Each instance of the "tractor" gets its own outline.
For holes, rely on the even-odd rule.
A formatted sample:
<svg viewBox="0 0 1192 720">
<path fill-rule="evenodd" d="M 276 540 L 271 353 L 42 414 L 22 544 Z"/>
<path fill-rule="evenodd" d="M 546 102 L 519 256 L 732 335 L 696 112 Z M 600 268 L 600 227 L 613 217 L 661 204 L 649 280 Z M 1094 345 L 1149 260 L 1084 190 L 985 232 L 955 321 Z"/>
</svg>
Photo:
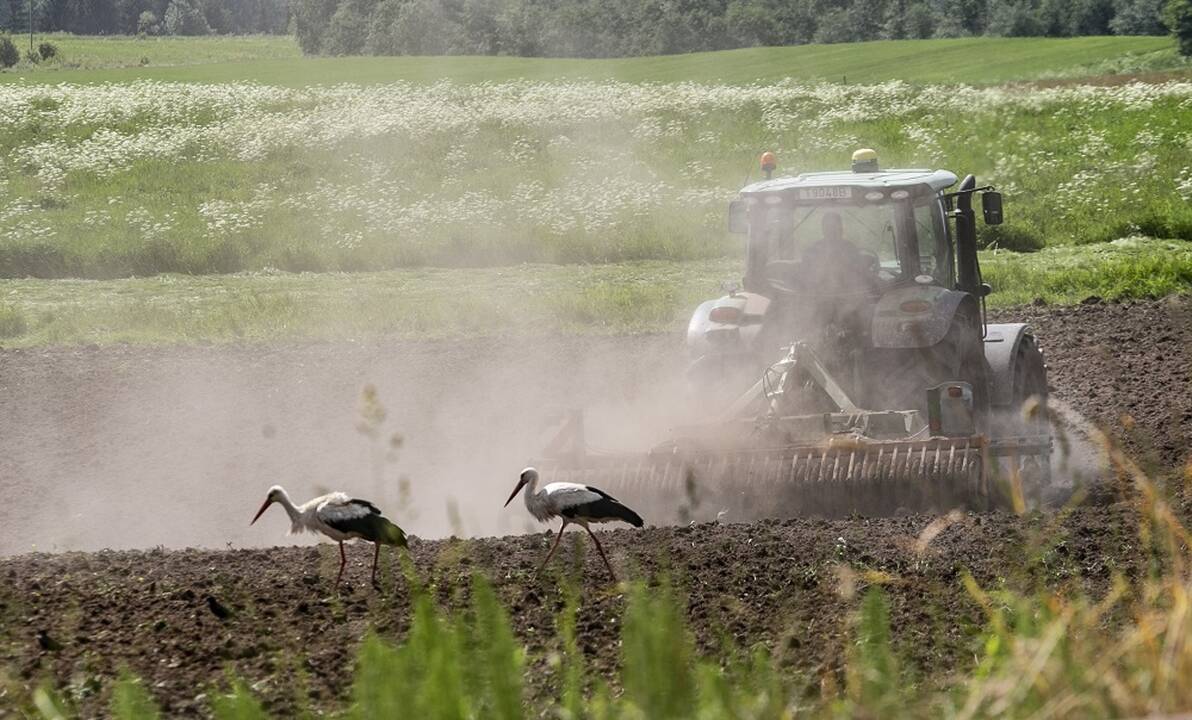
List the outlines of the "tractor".
<svg viewBox="0 0 1192 720">
<path fill-rule="evenodd" d="M 880 169 L 876 153 L 867 149 L 854 153 L 851 169 L 774 177 L 774 155 L 762 155 L 763 180 L 747 185 L 729 205 L 728 230 L 747 237 L 743 280 L 723 296 L 700 304 L 688 323 L 689 383 L 706 401 L 702 422 L 672 429 L 671 436 L 640 455 L 599 455 L 587 452 L 580 413 L 566 421 L 539 464 L 550 479 L 590 482 L 645 508 L 682 508 L 674 519 L 698 518 L 725 511 L 737 516 L 840 515 L 994 507 L 1036 495 L 1048 481 L 1052 442 L 1046 407 L 1048 389 L 1043 355 L 1030 327 L 1023 323 L 988 323 L 984 303 L 992 288 L 982 280 L 977 250 L 976 198 L 986 225 L 1002 223 L 1002 196 L 993 188 L 939 169 Z"/>
</svg>

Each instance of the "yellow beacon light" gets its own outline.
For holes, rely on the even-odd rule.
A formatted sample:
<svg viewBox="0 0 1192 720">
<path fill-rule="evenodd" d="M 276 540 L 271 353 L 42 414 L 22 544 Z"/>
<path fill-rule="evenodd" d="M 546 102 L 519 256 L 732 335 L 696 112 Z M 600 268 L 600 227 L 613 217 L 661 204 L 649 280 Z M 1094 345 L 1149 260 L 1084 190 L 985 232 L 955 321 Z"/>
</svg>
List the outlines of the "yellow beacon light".
<svg viewBox="0 0 1192 720">
<path fill-rule="evenodd" d="M 852 168 L 853 172 L 861 173 L 866 172 L 878 172 L 878 155 L 873 149 L 863 148 L 854 152 L 852 156 Z"/>
</svg>

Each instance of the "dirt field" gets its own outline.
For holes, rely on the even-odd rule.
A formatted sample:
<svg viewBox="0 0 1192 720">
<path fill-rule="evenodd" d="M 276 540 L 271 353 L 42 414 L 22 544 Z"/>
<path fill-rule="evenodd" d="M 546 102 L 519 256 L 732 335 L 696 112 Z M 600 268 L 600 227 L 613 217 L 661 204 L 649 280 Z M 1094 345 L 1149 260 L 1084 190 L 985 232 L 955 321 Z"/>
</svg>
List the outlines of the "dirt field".
<svg viewBox="0 0 1192 720">
<path fill-rule="evenodd" d="M 137 551 L 32 555 L 0 562 L 0 596 L 7 634 L 0 655 L 19 687 L 49 676 L 80 698 L 88 716 L 96 711 L 104 681 L 123 665 L 142 675 L 172 716 L 203 714 L 203 694 L 222 681 L 225 667 L 235 668 L 283 717 L 294 703 L 296 667 L 300 662 L 311 701 L 326 706 L 347 693 L 355 641 L 371 626 L 388 635 L 400 635 L 409 617 L 405 585 L 386 582 L 380 594 L 368 587 L 368 548 L 354 547 L 349 574 L 352 590 L 337 598 L 331 590 L 338 558 L 332 545 L 318 547 L 213 551 Z M 745 645 L 765 641 L 788 664 L 814 682 L 839 668 L 847 648 L 848 620 L 857 602 L 839 595 L 835 563 L 889 572 L 898 578 L 889 593 L 896 650 L 917 668 L 937 670 L 970 661 L 984 616 L 959 585 L 960 571 L 969 570 L 986 586 L 1003 582 L 1013 588 L 1076 586 L 1103 592 L 1112 570 L 1134 575 L 1145 568 L 1125 508 L 1096 508 L 1074 514 L 1058 534 L 1044 531 L 1042 525 L 1002 516 L 974 516 L 944 532 L 921 559 L 910 547 L 929 519 L 919 517 L 857 522 L 808 520 L 607 533 L 604 541 L 613 563 L 629 578 L 668 569 L 689 595 L 689 619 L 704 649 L 716 648 L 725 634 Z M 564 602 L 555 575 L 535 579 L 534 570 L 548 548 L 548 538 L 537 534 L 496 539 L 420 542 L 412 551 L 420 578 L 437 584 L 444 605 L 459 606 L 458 591 L 478 569 L 493 580 L 537 669 L 530 679 L 531 692 L 548 695 L 558 681 L 543 661 L 549 650 L 557 650 L 553 623 Z M 578 619 L 580 641 L 591 667 L 606 670 L 615 667 L 622 597 L 609 583 L 596 553 L 585 552 L 582 610 Z M 554 571 L 565 574 L 575 553 L 566 541 Z M 208 607 L 209 596 L 233 613 L 222 621 Z M 62 648 L 46 651 L 38 641 L 41 630 L 47 637 Z M 581 534 L 569 532 L 569 540 L 587 542 Z"/>
<path fill-rule="evenodd" d="M 379 593 L 365 589 L 367 548 L 353 548 L 352 591 L 337 599 L 330 590 L 336 563 L 334 547 L 43 553 L 104 548 L 239 548 L 284 542 L 285 521 L 278 509 L 246 526 L 269 484 L 283 482 L 297 498 L 334 486 L 377 500 L 418 536 L 513 534 L 532 528 L 522 507 L 500 508 L 522 464 L 538 450 L 551 399 L 570 393 L 614 443 L 655 431 L 674 417 L 661 401 L 675 392 L 666 375 L 683 361 L 677 337 L 642 337 L 396 344 L 245 347 L 61 349 L 0 353 L 0 490 L 5 498 L 0 547 L 0 621 L 0 667 L 8 667 L 10 696 L 47 676 L 70 689 L 92 713 L 103 700 L 103 680 L 125 665 L 144 676 L 172 715 L 202 714 L 205 694 L 232 665 L 280 712 L 293 703 L 295 663 L 301 662 L 311 699 L 323 706 L 346 693 L 354 643 L 370 625 L 389 635 L 401 633 L 408 599 L 400 581 Z M 1079 586 L 1096 592 L 1114 571 L 1141 571 L 1128 509 L 1113 505 L 1080 508 L 1049 530 L 1050 520 L 1024 520 L 1001 515 L 970 516 L 938 537 L 925 559 L 908 548 L 930 517 L 842 521 L 807 520 L 613 532 L 605 541 L 616 565 L 631 578 L 669 568 L 690 595 L 690 619 L 702 643 L 712 645 L 724 630 L 742 642 L 764 641 L 813 681 L 841 663 L 852 600 L 839 596 L 836 562 L 892 572 L 891 601 L 896 647 L 917 668 L 941 668 L 967 661 L 981 617 L 958 584 L 959 571 L 1021 589 Z M 1091 419 L 1114 427 L 1127 446 L 1153 470 L 1168 472 L 1192 460 L 1192 301 L 1168 300 L 1148 303 L 1024 309 L 1042 337 L 1055 393 Z M 436 579 L 444 604 L 460 602 L 453 589 L 477 569 L 493 579 L 535 661 L 553 646 L 553 622 L 562 600 L 554 579 L 531 577 L 549 538 L 534 536 L 415 542 L 412 552 L 420 577 Z M 623 601 L 588 557 L 580 642 L 599 668 L 615 663 L 616 614 Z M 389 413 L 376 442 L 356 429 L 359 390 L 374 382 Z M 392 431 L 405 438 L 396 462 L 385 460 Z M 534 692 L 548 693 L 555 679 L 546 671 L 535 674 Z M 633 426 L 612 423 L 627 407 L 637 412 Z M 208 596 L 232 611 L 222 620 L 211 611 Z"/>
</svg>

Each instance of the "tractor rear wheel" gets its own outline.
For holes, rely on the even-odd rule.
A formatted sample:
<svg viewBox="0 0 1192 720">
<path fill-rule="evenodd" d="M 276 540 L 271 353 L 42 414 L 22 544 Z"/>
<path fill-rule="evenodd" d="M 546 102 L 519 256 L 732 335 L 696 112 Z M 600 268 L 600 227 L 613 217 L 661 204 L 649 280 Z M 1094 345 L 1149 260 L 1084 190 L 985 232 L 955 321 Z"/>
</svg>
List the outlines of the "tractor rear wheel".
<svg viewBox="0 0 1192 720">
<path fill-rule="evenodd" d="M 994 438 L 1016 438 L 1045 440 L 1050 438 L 1050 416 L 1047 409 L 1048 391 L 1044 358 L 1033 336 L 1025 335 L 1019 343 L 1013 367 L 1011 398 L 1009 406 L 999 407 L 994 415 L 993 434 Z M 998 462 L 997 472 L 1006 496 L 1001 504 L 1014 508 L 1014 483 L 1018 487 L 1027 506 L 1036 506 L 1045 500 L 1044 496 L 1051 485 L 1050 452 L 1042 454 L 1004 457 Z"/>
</svg>

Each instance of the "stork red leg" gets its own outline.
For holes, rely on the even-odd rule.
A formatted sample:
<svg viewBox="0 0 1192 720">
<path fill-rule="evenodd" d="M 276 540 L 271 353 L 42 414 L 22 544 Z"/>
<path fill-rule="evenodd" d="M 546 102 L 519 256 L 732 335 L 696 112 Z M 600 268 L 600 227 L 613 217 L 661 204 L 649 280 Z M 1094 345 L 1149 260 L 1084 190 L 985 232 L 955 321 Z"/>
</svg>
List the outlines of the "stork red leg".
<svg viewBox="0 0 1192 720">
<path fill-rule="evenodd" d="M 607 557 L 604 552 L 602 547 L 598 539 L 588 526 L 584 525 L 585 528 L 594 542 L 610 574 L 615 582 L 616 580 L 616 575 Z"/>
<path fill-rule="evenodd" d="M 379 557 L 380 543 L 374 543 L 375 548 L 373 565 L 372 570 L 372 583 L 375 587 L 377 584 L 377 569 Z"/>
<path fill-rule="evenodd" d="M 546 558 L 542 563 L 538 570 L 540 574 L 542 571 L 553 556 L 559 545 L 564 530 L 568 522 L 564 521 L 548 554 Z"/>
<path fill-rule="evenodd" d="M 339 541 L 339 548 L 341 556 L 341 562 L 337 576 L 336 587 L 340 584 L 345 565 L 346 565 L 346 557 L 344 549 L 344 545 L 342 541 Z"/>
</svg>

